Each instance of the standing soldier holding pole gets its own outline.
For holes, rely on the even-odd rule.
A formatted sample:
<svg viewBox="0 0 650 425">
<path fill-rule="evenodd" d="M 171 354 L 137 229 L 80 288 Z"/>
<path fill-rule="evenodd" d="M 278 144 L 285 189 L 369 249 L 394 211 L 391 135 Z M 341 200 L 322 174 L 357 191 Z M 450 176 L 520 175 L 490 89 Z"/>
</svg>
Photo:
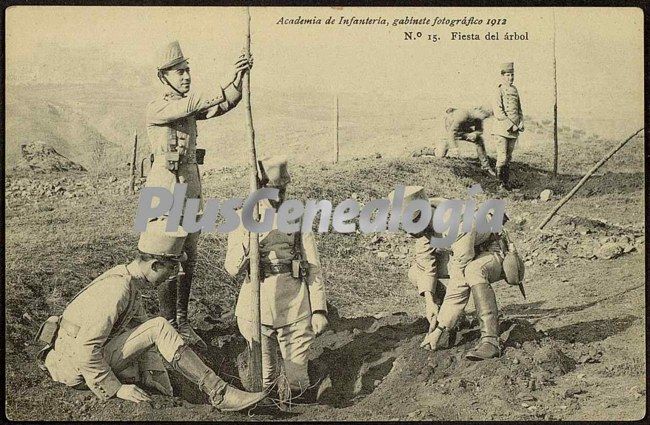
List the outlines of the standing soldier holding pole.
<svg viewBox="0 0 650 425">
<path fill-rule="evenodd" d="M 252 66 L 252 60 L 242 55 L 234 65 L 234 79 L 224 88 L 218 86 L 210 92 L 204 93 L 190 92 L 191 77 L 188 59 L 183 54 L 177 40 L 164 47 L 158 62 L 158 77 L 164 88 L 163 94 L 147 106 L 147 130 L 154 161 L 147 180 L 147 187 L 163 187 L 172 192 L 176 183 L 188 184 L 185 198 L 200 198 L 199 217 L 202 213 L 203 206 L 200 177 L 198 165 L 203 164 L 205 149 L 197 149 L 197 128 L 196 121 L 212 118 L 223 114 L 234 108 L 239 102 L 242 96 L 241 86 L 244 75 Z M 171 322 L 187 342 L 207 348 L 206 343 L 193 331 L 188 319 L 188 309 L 190 290 L 196 263 L 199 232 L 189 234 L 183 247 L 189 258 L 182 263 L 183 273 L 178 278 L 173 277 L 164 282 L 159 288 L 160 314 Z"/>
<path fill-rule="evenodd" d="M 497 176 L 501 182 L 500 187 L 506 190 L 510 190 L 509 177 L 509 171 L 512 155 L 519 133 L 524 131 L 523 114 L 520 100 L 518 92 L 516 88 L 513 84 L 514 78 L 514 63 L 502 63 L 501 70 L 502 81 L 498 88 L 498 93 L 493 110 L 496 121 L 493 133 L 497 139 L 497 153 L 496 168 Z"/>
</svg>

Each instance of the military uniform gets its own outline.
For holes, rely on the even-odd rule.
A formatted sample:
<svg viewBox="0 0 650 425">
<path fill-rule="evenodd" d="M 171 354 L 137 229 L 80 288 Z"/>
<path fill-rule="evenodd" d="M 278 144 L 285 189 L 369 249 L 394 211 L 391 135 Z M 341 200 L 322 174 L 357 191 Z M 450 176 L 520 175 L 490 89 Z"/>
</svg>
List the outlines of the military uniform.
<svg viewBox="0 0 650 425">
<path fill-rule="evenodd" d="M 524 130 L 523 115 L 520 98 L 516 87 L 511 84 L 501 83 L 498 87 L 498 92 L 495 97 L 495 102 L 493 110 L 496 121 L 493 129 L 493 133 L 496 137 L 497 147 L 497 158 L 496 163 L 498 175 L 505 187 L 509 179 L 509 166 L 519 133 Z M 511 63 L 502 64 L 501 73 L 514 73 L 514 65 Z"/>
<path fill-rule="evenodd" d="M 445 119 L 445 129 L 448 134 L 448 140 L 453 141 L 464 140 L 475 144 L 478 158 L 482 168 L 491 171 L 491 167 L 488 158 L 482 136 L 483 128 L 483 120 L 490 114 L 482 111 L 477 112 L 475 107 L 471 110 L 450 108 L 447 112 Z M 448 146 L 446 142 L 444 145 L 437 148 L 436 156 L 445 157 Z"/>
<path fill-rule="evenodd" d="M 111 269 L 100 276 L 67 306 L 61 318 L 61 327 L 53 350 L 48 353 L 45 364 L 53 379 L 69 386 L 79 386 L 85 382 L 89 389 L 102 400 L 113 397 L 122 385 L 121 380 L 137 382 L 141 372 L 149 370 L 167 374 L 160 355 L 171 363 L 176 352 L 183 344 L 183 340 L 168 322 L 160 317 L 148 320 L 143 310 L 140 291 L 146 283 L 139 270 L 131 265 L 121 265 Z"/>
<path fill-rule="evenodd" d="M 172 395 L 172 388 L 163 361 L 163 357 L 174 368 L 208 394 L 213 405 L 222 410 L 239 410 L 258 402 L 264 397 L 263 393 L 245 393 L 229 386 L 201 361 L 197 355 L 186 346 L 181 336 L 168 321 L 161 317 L 147 320 L 142 304 L 141 290 L 148 282 L 139 263 L 135 261 L 127 265 L 114 267 L 97 278 L 86 287 L 68 304 L 59 320 L 59 329 L 53 345 L 46 354 L 43 366 L 54 380 L 76 388 L 88 387 L 100 400 L 106 400 L 116 395 L 124 383 L 143 382 L 146 386 L 156 382 L 155 387 L 167 395 Z M 162 261 L 180 261 L 184 256 L 181 252 L 186 233 L 181 230 L 177 232 L 165 232 L 165 220 L 154 220 L 147 225 L 147 230 L 140 236 L 139 247 L 141 252 L 155 256 L 170 258 Z"/>
<path fill-rule="evenodd" d="M 259 234 L 260 264 L 261 279 L 260 292 L 262 336 L 261 346 L 262 350 L 263 384 L 266 389 L 272 384 L 277 372 L 275 368 L 277 363 L 271 338 L 276 338 L 283 358 L 286 376 L 292 390 L 305 390 L 309 385 L 309 377 L 307 372 L 308 351 L 315 338 L 311 323 L 312 314 L 316 312 L 327 314 L 326 296 L 321 266 L 314 233 L 285 234 L 279 231 L 275 222 L 271 231 Z M 249 243 L 248 232 L 241 225 L 237 230 L 229 234 L 225 266 L 226 271 L 234 276 L 248 264 L 247 259 Z M 253 325 L 251 321 L 251 284 L 247 274 L 239 294 L 235 312 L 240 331 L 245 338 L 250 341 L 253 333 Z M 306 266 L 306 275 L 301 279 L 292 277 L 291 261 L 297 258 L 297 253 Z M 266 200 L 261 202 L 260 212 L 263 216 L 266 209 L 272 205 Z M 271 175 L 271 182 L 279 180 Z M 287 179 L 281 183 L 285 185 L 288 181 L 288 173 Z"/>
<path fill-rule="evenodd" d="M 438 314 L 438 328 L 450 330 L 454 328 L 469 300 L 470 293 L 472 294 L 481 326 L 481 341 L 475 350 L 468 353 L 468 358 L 477 359 L 495 357 L 500 354 L 500 348 L 498 340 L 498 314 L 495 294 L 490 284 L 503 279 L 503 270 L 502 265 L 504 257 L 499 240 L 501 236 L 490 233 L 478 234 L 474 227 L 469 233 L 460 233 L 451 247 L 449 266 L 450 281 L 446 289 L 446 293 Z"/>
<path fill-rule="evenodd" d="M 200 176 L 197 160 L 197 120 L 203 120 L 222 115 L 235 107 L 240 100 L 242 94 L 238 87 L 231 84 L 224 88 L 218 87 L 214 91 L 206 93 L 191 92 L 186 95 L 176 91 L 169 85 L 161 96 L 147 105 L 147 129 L 150 146 L 154 161 L 146 182 L 146 187 L 163 187 L 172 192 L 176 183 L 187 183 L 186 198 L 199 198 L 199 216 L 202 212 L 203 204 Z M 189 259 L 182 264 L 184 272 L 178 280 L 174 278 L 162 284 L 159 289 L 161 315 L 172 321 L 178 326 L 187 326 L 192 342 L 201 342 L 189 327 L 187 316 L 190 290 L 197 259 L 197 248 L 200 232 L 194 232 L 186 238 L 184 249 Z M 173 42 L 167 48 L 159 71 L 186 59 L 183 55 L 177 42 Z M 178 152 L 178 161 L 170 165 L 168 161 L 168 154 Z M 181 333 L 185 336 L 184 328 Z M 169 166 L 177 168 L 171 170 Z"/>
</svg>

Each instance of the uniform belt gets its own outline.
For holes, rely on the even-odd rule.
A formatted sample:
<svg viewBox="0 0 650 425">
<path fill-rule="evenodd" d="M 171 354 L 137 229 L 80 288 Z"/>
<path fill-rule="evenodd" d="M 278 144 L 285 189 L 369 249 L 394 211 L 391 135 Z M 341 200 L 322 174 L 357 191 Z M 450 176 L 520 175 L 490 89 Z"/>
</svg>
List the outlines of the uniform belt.
<svg viewBox="0 0 650 425">
<path fill-rule="evenodd" d="M 195 152 L 189 152 L 182 155 L 180 155 L 179 163 L 182 164 L 195 164 L 197 163 L 196 154 Z M 154 163 L 157 160 L 162 162 L 166 161 L 165 155 L 164 151 L 163 153 L 154 154 Z"/>
<path fill-rule="evenodd" d="M 75 339 L 81 327 L 77 325 L 62 317 L 60 321 L 60 329 L 62 329 L 71 337 Z"/>
<path fill-rule="evenodd" d="M 284 263 L 274 264 L 265 264 L 263 263 L 261 268 L 265 275 L 269 275 L 285 273 L 289 273 L 292 271 L 291 264 Z"/>
</svg>

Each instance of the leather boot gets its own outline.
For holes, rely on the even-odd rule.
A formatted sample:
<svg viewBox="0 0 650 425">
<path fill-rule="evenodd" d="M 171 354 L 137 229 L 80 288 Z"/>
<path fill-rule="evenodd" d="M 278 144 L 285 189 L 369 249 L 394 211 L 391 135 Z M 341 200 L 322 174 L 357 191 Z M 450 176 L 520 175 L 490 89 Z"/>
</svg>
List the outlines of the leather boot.
<svg viewBox="0 0 650 425">
<path fill-rule="evenodd" d="M 500 183 L 499 188 L 505 190 L 509 190 L 507 172 L 507 168 L 508 168 L 505 164 L 504 166 L 498 167 L 496 169 L 496 173 L 497 177 L 500 181 Z"/>
<path fill-rule="evenodd" d="M 201 390 L 209 396 L 210 403 L 218 409 L 222 411 L 239 411 L 250 407 L 261 401 L 267 395 L 263 392 L 259 392 L 251 393 L 240 390 L 229 385 L 224 381 L 198 357 L 196 353 L 190 349 L 187 345 L 183 345 L 177 351 L 171 363 L 172 367 L 192 382 L 198 385 Z"/>
<path fill-rule="evenodd" d="M 196 345 L 204 349 L 208 348 L 206 343 L 192 328 L 189 321 L 188 316 L 189 297 L 190 293 L 192 276 L 189 274 L 181 274 L 178 279 L 176 295 L 175 318 L 176 319 L 174 323 L 175 327 L 185 342 L 191 345 Z"/>
<path fill-rule="evenodd" d="M 471 290 L 480 324 L 481 338 L 477 346 L 466 354 L 466 358 L 473 360 L 482 360 L 497 357 L 501 355 L 498 337 L 498 313 L 495 293 L 490 284 L 482 283 L 473 286 Z"/>
<path fill-rule="evenodd" d="M 177 299 L 176 295 L 177 289 L 177 281 L 176 276 L 174 276 L 161 283 L 158 289 L 159 307 L 160 315 L 169 321 L 173 324 L 176 317 L 176 309 Z"/>
</svg>

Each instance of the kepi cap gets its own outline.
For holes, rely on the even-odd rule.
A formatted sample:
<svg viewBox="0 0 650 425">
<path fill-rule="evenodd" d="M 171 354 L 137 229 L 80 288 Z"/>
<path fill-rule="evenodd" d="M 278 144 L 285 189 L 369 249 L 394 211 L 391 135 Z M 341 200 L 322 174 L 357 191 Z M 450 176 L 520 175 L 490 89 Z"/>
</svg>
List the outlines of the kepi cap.
<svg viewBox="0 0 650 425">
<path fill-rule="evenodd" d="M 524 280 L 525 272 L 525 267 L 524 262 L 518 252 L 514 251 L 508 251 L 505 256 L 502 265 L 503 271 L 506 278 L 507 283 L 512 285 L 516 285 L 520 283 Z"/>
<path fill-rule="evenodd" d="M 158 65 L 157 69 L 160 71 L 168 69 L 176 65 L 188 60 L 189 58 L 184 57 L 180 45 L 178 41 L 172 41 L 165 46 L 159 53 Z"/>
<path fill-rule="evenodd" d="M 514 73 L 514 63 L 512 62 L 501 63 L 501 73 Z"/>
<path fill-rule="evenodd" d="M 185 261 L 188 257 L 183 251 L 183 245 L 188 234 L 181 226 L 174 232 L 166 232 L 167 217 L 161 217 L 149 221 L 144 232 L 140 236 L 138 244 L 138 250 L 144 253 L 157 256 L 164 257 L 174 260 Z"/>
</svg>

